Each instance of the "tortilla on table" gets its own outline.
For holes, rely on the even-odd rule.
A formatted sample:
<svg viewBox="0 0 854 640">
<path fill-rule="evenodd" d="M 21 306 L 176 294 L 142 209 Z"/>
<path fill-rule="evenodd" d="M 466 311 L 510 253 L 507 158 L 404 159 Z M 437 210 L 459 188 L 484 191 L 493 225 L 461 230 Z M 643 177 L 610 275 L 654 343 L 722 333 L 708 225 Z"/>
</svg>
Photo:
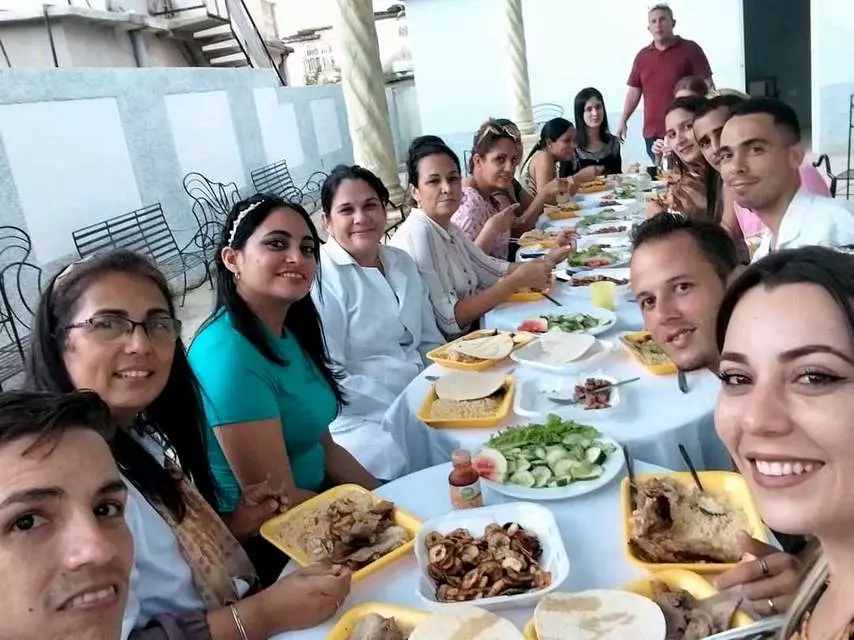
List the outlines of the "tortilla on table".
<svg viewBox="0 0 854 640">
<path fill-rule="evenodd" d="M 661 609 L 651 600 L 633 593 L 614 590 L 593 590 L 571 594 L 551 594 L 544 597 L 536 607 L 534 617 L 538 640 L 664 640 L 666 636 L 666 623 Z"/>
<path fill-rule="evenodd" d="M 470 357 L 486 360 L 500 361 L 508 357 L 514 348 L 514 343 L 513 339 L 509 334 L 501 333 L 496 335 L 460 341 L 452 347 L 454 351 Z"/>
<path fill-rule="evenodd" d="M 435 384 L 435 391 L 439 399 L 457 401 L 475 400 L 488 397 L 498 391 L 505 384 L 505 374 L 492 372 L 476 372 L 452 371 L 440 377 Z"/>
<path fill-rule="evenodd" d="M 571 362 L 580 358 L 595 344 L 596 340 L 592 335 L 584 333 L 570 333 L 551 331 L 542 335 L 539 339 L 541 351 L 548 354 L 553 362 Z"/>
<path fill-rule="evenodd" d="M 454 605 L 456 606 L 442 608 L 440 612 L 434 614 L 418 625 L 409 636 L 409 640 L 524 640 L 523 635 L 514 625 L 505 619 L 482 609 L 465 605 Z"/>
</svg>

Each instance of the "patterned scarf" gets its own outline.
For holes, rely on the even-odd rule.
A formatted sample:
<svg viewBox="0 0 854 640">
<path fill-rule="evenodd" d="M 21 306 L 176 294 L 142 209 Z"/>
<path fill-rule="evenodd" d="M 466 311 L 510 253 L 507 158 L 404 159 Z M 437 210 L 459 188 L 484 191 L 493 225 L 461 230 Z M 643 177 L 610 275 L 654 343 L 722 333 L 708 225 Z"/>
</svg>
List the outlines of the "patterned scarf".
<svg viewBox="0 0 854 640">
<path fill-rule="evenodd" d="M 239 542 L 233 536 L 223 521 L 200 494 L 195 487 L 171 461 L 166 460 L 166 469 L 179 480 L 186 514 L 180 524 L 168 508 L 156 501 L 150 503 L 173 531 L 177 539 L 180 550 L 191 570 L 196 589 L 208 610 L 219 608 L 240 600 L 233 580 L 239 577 L 252 587 L 256 586 L 257 576 L 252 564 Z"/>
</svg>

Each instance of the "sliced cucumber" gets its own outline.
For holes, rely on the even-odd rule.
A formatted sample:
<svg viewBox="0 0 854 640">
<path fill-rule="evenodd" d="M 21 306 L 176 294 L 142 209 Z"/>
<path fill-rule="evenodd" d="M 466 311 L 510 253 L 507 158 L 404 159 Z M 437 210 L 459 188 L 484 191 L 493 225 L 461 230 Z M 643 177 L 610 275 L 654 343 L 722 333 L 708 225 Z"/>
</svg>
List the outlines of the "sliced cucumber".
<svg viewBox="0 0 854 640">
<path fill-rule="evenodd" d="M 592 465 L 587 468 L 585 473 L 573 473 L 573 478 L 579 480 L 591 480 L 599 478 L 603 474 L 604 470 L 603 466 L 597 465 Z"/>
<path fill-rule="evenodd" d="M 548 482 L 546 486 L 549 488 L 556 488 L 559 486 L 557 481 L 558 480 L 554 479 L 549 481 Z"/>
<path fill-rule="evenodd" d="M 584 440 L 583 436 L 576 434 L 571 434 L 564 437 L 562 442 L 565 446 L 570 447 L 577 445 L 583 440 Z"/>
<path fill-rule="evenodd" d="M 515 461 L 511 460 L 507 460 L 507 470 L 506 472 L 508 475 L 513 473 L 516 469 L 515 465 Z"/>
<path fill-rule="evenodd" d="M 531 474 L 535 480 L 535 486 L 539 488 L 540 487 L 544 487 L 552 477 L 552 473 L 548 467 L 540 466 L 533 468 Z"/>
<path fill-rule="evenodd" d="M 592 446 L 586 450 L 585 457 L 588 462 L 593 465 L 600 464 L 604 462 L 607 456 L 601 448 L 597 446 Z"/>
<path fill-rule="evenodd" d="M 553 448 L 546 454 L 546 459 L 550 467 L 554 469 L 556 464 L 560 461 L 571 457 L 569 452 L 562 446 Z"/>
<path fill-rule="evenodd" d="M 604 443 L 599 443 L 603 451 L 606 455 L 610 455 L 616 451 L 616 446 L 608 441 Z"/>
<path fill-rule="evenodd" d="M 539 446 L 534 449 L 536 456 L 540 459 L 546 460 L 547 459 L 546 454 L 547 453 L 545 447 Z"/>
<path fill-rule="evenodd" d="M 518 459 L 514 464 L 514 472 L 523 471 L 527 471 L 531 468 L 531 464 L 528 460 L 524 459 Z"/>
<path fill-rule="evenodd" d="M 536 482 L 534 477 L 529 471 L 516 471 L 510 476 L 509 481 L 510 483 L 529 488 L 534 487 Z"/>
<path fill-rule="evenodd" d="M 573 481 L 573 477 L 568 475 L 557 478 L 556 483 L 558 487 L 565 487 L 571 484 Z"/>
<path fill-rule="evenodd" d="M 574 476 L 573 467 L 577 464 L 575 461 L 568 459 L 559 459 L 552 467 L 554 474 L 559 478 L 569 475 L 570 476 Z"/>
</svg>

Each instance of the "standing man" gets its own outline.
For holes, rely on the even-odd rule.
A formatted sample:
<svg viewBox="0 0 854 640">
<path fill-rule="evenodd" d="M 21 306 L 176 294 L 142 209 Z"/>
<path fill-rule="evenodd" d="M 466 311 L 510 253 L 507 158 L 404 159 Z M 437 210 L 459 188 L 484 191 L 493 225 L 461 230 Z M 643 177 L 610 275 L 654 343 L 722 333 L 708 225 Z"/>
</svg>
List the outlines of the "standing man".
<svg viewBox="0 0 854 640">
<path fill-rule="evenodd" d="M 652 7 L 648 14 L 648 29 L 654 41 L 636 55 L 628 81 L 628 90 L 622 115 L 616 133 L 624 141 L 627 133 L 627 122 L 636 109 L 642 96 L 644 101 L 644 126 L 643 131 L 648 155 L 653 159 L 652 146 L 655 140 L 663 138 L 665 133 L 664 120 L 666 108 L 672 100 L 676 83 L 686 76 L 697 76 L 705 79 L 711 90 L 712 86 L 712 73 L 706 56 L 698 43 L 674 35 L 675 22 L 672 10 L 667 4 L 661 3 Z"/>
</svg>

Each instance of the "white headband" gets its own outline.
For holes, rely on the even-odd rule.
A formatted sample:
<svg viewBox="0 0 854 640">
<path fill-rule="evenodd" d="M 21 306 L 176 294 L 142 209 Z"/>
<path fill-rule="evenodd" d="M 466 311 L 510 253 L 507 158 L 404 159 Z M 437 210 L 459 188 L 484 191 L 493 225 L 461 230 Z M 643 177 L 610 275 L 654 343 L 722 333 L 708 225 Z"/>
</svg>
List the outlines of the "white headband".
<svg viewBox="0 0 854 640">
<path fill-rule="evenodd" d="M 228 246 L 232 246 L 238 229 L 241 223 L 249 213 L 259 206 L 263 202 L 259 201 L 250 205 L 238 214 L 233 224 L 229 235 Z"/>
</svg>

